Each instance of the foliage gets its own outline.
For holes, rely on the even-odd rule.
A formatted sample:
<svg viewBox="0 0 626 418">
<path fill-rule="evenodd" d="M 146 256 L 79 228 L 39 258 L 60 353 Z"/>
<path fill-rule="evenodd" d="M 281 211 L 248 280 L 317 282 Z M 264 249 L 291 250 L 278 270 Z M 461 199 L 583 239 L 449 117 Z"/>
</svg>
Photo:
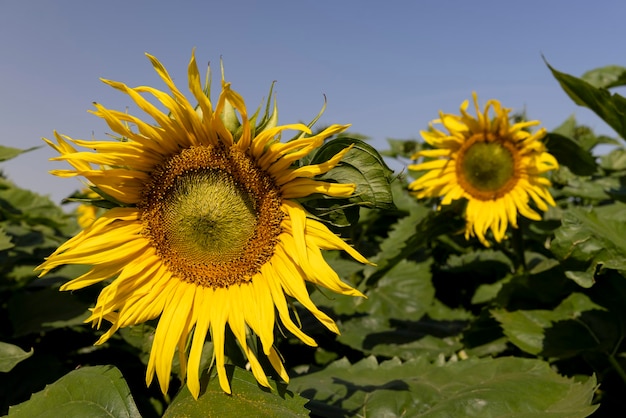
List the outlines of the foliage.
<svg viewBox="0 0 626 418">
<path fill-rule="evenodd" d="M 155 322 L 121 330 L 102 346 L 92 346 L 102 332 L 82 324 L 100 289 L 96 286 L 72 293 L 58 292 L 58 286 L 88 268 L 63 268 L 39 280 L 32 269 L 78 229 L 74 214 L 0 177 L 0 413 L 12 416 L 146 416 L 274 416 L 549 417 L 613 416 L 624 409 L 623 394 L 626 390 L 626 171 L 626 99 L 608 89 L 626 85 L 626 68 L 611 66 L 593 70 L 579 78 L 547 67 L 576 104 L 589 108 L 616 131 L 617 138 L 598 135 L 571 117 L 545 137 L 546 147 L 559 161 L 561 168 L 550 175 L 556 204 L 537 222 L 520 219 L 519 229 L 509 229 L 508 239 L 489 248 L 463 237 L 463 201 L 435 211 L 433 201 L 419 201 L 407 193 L 407 177 L 395 177 L 380 155 L 363 137 L 342 136 L 329 141 L 306 161 L 323 161 L 348 144 L 355 144 L 342 163 L 325 175 L 325 180 L 357 183 L 357 196 L 347 199 L 313 196 L 300 202 L 376 264 L 363 266 L 341 253 L 328 251 L 324 256 L 339 275 L 365 294 L 367 298 L 346 297 L 311 287 L 313 301 L 338 322 L 341 335 L 333 335 L 294 302 L 293 309 L 304 331 L 316 339 L 319 347 L 309 347 L 277 328 L 277 345 L 292 379 L 289 383 L 274 381 L 272 390 L 261 389 L 253 378 L 233 338 L 227 338 L 232 395 L 223 394 L 211 368 L 212 345 L 207 342 L 202 362 L 206 367 L 200 399 L 195 401 L 181 383 L 180 368 L 175 363 L 170 392 L 164 397 L 156 385 L 145 387 L 145 369 Z M 384 155 L 406 161 L 423 145 L 417 141 L 392 139 Z M 20 155 L 20 150 L 0 146 L 0 162 Z"/>
</svg>

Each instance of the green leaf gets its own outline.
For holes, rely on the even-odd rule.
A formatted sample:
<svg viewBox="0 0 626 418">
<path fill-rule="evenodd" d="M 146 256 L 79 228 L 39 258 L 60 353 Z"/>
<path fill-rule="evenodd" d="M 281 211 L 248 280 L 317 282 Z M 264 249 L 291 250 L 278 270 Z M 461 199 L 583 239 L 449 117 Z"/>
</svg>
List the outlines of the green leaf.
<svg viewBox="0 0 626 418">
<path fill-rule="evenodd" d="M 11 242 L 12 240 L 11 236 L 6 234 L 6 233 L 4 229 L 1 224 L 0 227 L 0 251 L 1 251 L 14 247 L 14 244 Z"/>
<path fill-rule="evenodd" d="M 31 191 L 19 188 L 13 185 L 4 189 L 0 189 L 0 212 L 7 218 L 11 220 L 25 222 L 30 225 L 45 225 L 54 228 L 60 228 L 66 225 L 70 216 L 66 213 L 48 197 L 40 195 Z"/>
<path fill-rule="evenodd" d="M 319 179 L 331 180 L 341 183 L 351 183 L 356 184 L 355 196 L 350 198 L 349 200 L 360 205 L 372 208 L 385 209 L 394 209 L 390 184 L 393 171 L 389 169 L 377 150 L 362 140 L 346 137 L 340 137 L 327 142 L 319 148 L 309 164 L 319 164 L 327 161 L 340 151 L 352 145 L 352 149 L 344 156 L 339 164 Z"/>
<path fill-rule="evenodd" d="M 476 290 L 471 300 L 471 304 L 480 304 L 488 302 L 492 300 L 497 297 L 504 285 L 510 281 L 513 276 L 509 275 L 494 283 L 485 284 L 481 284 Z"/>
<path fill-rule="evenodd" d="M 431 282 L 431 262 L 417 263 L 404 260 L 399 263 L 381 279 L 376 287 L 367 293 L 368 298 L 360 306 L 360 312 L 366 312 L 370 315 L 380 315 L 386 318 L 396 318 L 406 320 L 419 320 L 427 311 L 434 298 L 435 292 Z"/>
<path fill-rule="evenodd" d="M 562 226 L 555 231 L 555 238 L 552 242 L 551 247 L 552 252 L 561 260 L 565 262 L 564 266 L 569 271 L 566 275 L 584 287 L 589 287 L 595 282 L 595 275 L 605 268 L 615 269 L 621 272 L 626 272 L 626 204 L 618 203 L 599 207 L 589 210 L 576 207 L 565 211 L 563 215 Z"/>
<path fill-rule="evenodd" d="M 604 176 L 596 179 L 590 180 L 578 177 L 574 177 L 567 180 L 567 185 L 562 190 L 563 195 L 571 197 L 575 197 L 597 201 L 607 200 L 611 198 L 610 193 L 620 187 L 620 183 L 618 178 Z"/>
<path fill-rule="evenodd" d="M 596 172 L 597 166 L 595 159 L 590 153 L 582 148 L 575 140 L 557 133 L 548 133 L 545 138 L 545 144 L 549 152 L 558 160 L 559 164 L 567 166 L 575 175 L 591 175 Z"/>
<path fill-rule="evenodd" d="M 626 85 L 626 68 L 615 65 L 606 66 L 598 68 L 585 72 L 581 77 L 581 79 L 598 88 L 603 88 L 608 89 L 614 87 L 622 86 Z"/>
<path fill-rule="evenodd" d="M 51 288 L 46 288 L 33 292 L 18 292 L 9 300 L 8 309 L 11 322 L 15 331 L 15 336 L 21 336 L 74 325 L 81 325 L 89 315 L 88 307 L 92 304 L 92 301 L 83 301 L 74 294 L 67 292 L 61 292 L 57 289 Z"/>
<path fill-rule="evenodd" d="M 612 94 L 606 89 L 596 87 L 586 81 L 568 74 L 557 71 L 552 67 L 546 63 L 553 75 L 560 84 L 563 89 L 576 104 L 589 108 L 617 132 L 622 138 L 626 138 L 626 99 L 618 94 Z"/>
<path fill-rule="evenodd" d="M 6 146 L 0 145 L 0 162 L 8 160 L 13 158 L 23 153 L 39 148 L 40 147 L 34 147 L 24 150 Z"/>
<path fill-rule="evenodd" d="M 203 389 L 198 400 L 194 399 L 186 386 L 181 391 L 174 399 L 163 415 L 164 418 L 192 417 L 218 417 L 222 418 L 259 417 L 305 417 L 309 415 L 309 411 L 304 407 L 308 400 L 287 390 L 286 385 L 272 382 L 272 390 L 260 386 L 251 373 L 231 365 L 226 365 L 227 371 L 231 385 L 232 395 L 225 394 L 220 387 L 216 374 L 214 372 L 209 380 L 202 379 Z"/>
<path fill-rule="evenodd" d="M 8 372 L 20 362 L 30 357 L 34 352 L 32 348 L 29 352 L 24 351 L 19 347 L 15 345 L 6 343 L 4 342 L 0 342 L 0 372 Z"/>
<path fill-rule="evenodd" d="M 619 141 L 613 138 L 603 135 L 596 136 L 590 128 L 584 125 L 579 125 L 576 120 L 575 116 L 571 115 L 559 126 L 553 129 L 553 132 L 573 139 L 583 150 L 590 151 L 598 144 L 605 144 L 620 145 Z"/>
<path fill-rule="evenodd" d="M 440 354 L 449 355 L 462 348 L 458 336 L 465 325 L 467 321 L 454 319 L 436 319 L 424 317 L 433 307 L 437 313 L 441 313 L 440 307 L 435 307 L 434 288 L 431 283 L 430 262 L 416 263 L 411 261 L 403 260 L 396 265 L 371 289 L 366 294 L 368 299 L 352 298 L 355 315 L 342 321 L 339 326 L 342 334 L 337 337 L 338 341 L 362 352 L 385 356 L 398 356 L 405 359 L 416 357 L 423 354 L 436 359 Z"/>
<path fill-rule="evenodd" d="M 141 418 L 124 378 L 118 369 L 112 366 L 93 366 L 80 368 L 69 373 L 43 390 L 32 395 L 31 399 L 23 403 L 10 407 L 8 416 L 14 418 L 30 418 L 34 417 L 43 418 L 72 417 L 108 418 L 112 417 L 121 418 L 125 417 L 134 418 Z"/>
<path fill-rule="evenodd" d="M 451 417 L 545 417 L 574 418 L 590 416 L 598 407 L 590 405 L 596 385 L 595 377 L 580 381 L 564 378 L 553 371 L 548 363 L 537 360 L 516 358 L 474 359 L 435 365 L 421 358 L 402 362 L 397 358 L 380 363 L 373 357 L 368 357 L 353 365 L 344 358 L 319 371 L 292 378 L 290 388 L 313 400 L 308 405 L 315 415 L 327 417 L 364 416 L 400 416 L 420 418 Z"/>
<path fill-rule="evenodd" d="M 372 262 L 376 263 L 376 267 L 370 267 L 366 268 L 366 276 L 376 275 L 380 277 L 401 260 L 407 257 L 417 250 L 426 238 L 417 233 L 419 226 L 430 212 L 426 207 L 420 207 L 409 214 L 409 215 L 398 220 L 391 228 L 386 239 L 380 245 L 380 252 L 373 258 Z"/>
<path fill-rule="evenodd" d="M 494 309 L 490 312 L 500 324 L 505 334 L 511 342 L 524 351 L 536 355 L 545 350 L 544 339 L 547 329 L 552 328 L 555 322 L 579 318 L 583 312 L 594 310 L 604 310 L 604 308 L 594 303 L 587 296 L 580 293 L 573 293 L 553 310 L 519 310 L 511 312 L 504 309 Z M 597 343 L 592 337 L 583 324 L 579 324 L 579 329 L 572 335 L 576 337 L 575 344 L 570 345 L 570 349 L 584 349 L 596 347 Z"/>
<path fill-rule="evenodd" d="M 418 151 L 422 148 L 424 143 L 414 139 L 409 140 L 405 140 L 393 139 L 388 138 L 387 141 L 389 145 L 389 149 L 381 152 L 382 155 L 394 158 L 402 157 L 403 158 L 410 158 Z"/>
<path fill-rule="evenodd" d="M 622 148 L 617 148 L 604 155 L 601 156 L 600 161 L 600 165 L 603 169 L 611 171 L 622 171 L 626 170 L 626 151 Z"/>
</svg>

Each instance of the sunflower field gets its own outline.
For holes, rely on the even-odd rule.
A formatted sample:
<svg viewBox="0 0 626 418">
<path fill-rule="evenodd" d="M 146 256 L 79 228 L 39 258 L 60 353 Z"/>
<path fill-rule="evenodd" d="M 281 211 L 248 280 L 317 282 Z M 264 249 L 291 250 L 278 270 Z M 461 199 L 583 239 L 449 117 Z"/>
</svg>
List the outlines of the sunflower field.
<svg viewBox="0 0 626 418">
<path fill-rule="evenodd" d="M 59 168 L 52 175 L 80 178 L 86 187 L 69 196 L 65 207 L 0 177 L 0 414 L 12 417 L 515 417 L 616 417 L 626 407 L 626 99 L 614 91 L 626 84 L 626 68 L 611 66 L 592 70 L 578 77 L 547 67 L 574 105 L 587 107 L 614 130 L 614 136 L 598 135 L 571 117 L 551 132 L 532 118 L 478 92 L 459 99 L 460 112 L 415 115 L 422 140 L 388 139 L 388 149 L 376 150 L 364 135 L 350 132 L 349 125 L 316 126 L 319 115 L 309 123 L 278 124 L 278 107 L 270 88 L 267 103 L 249 113 L 243 99 L 227 81 L 201 77 L 193 54 L 188 67 L 188 93 L 180 90 L 156 57 L 147 56 L 165 85 L 165 90 L 104 80 L 144 113 L 134 115 L 96 103 L 92 114 L 105 120 L 115 137 L 107 140 L 79 140 L 56 133 L 44 142 L 56 150 Z M 1 163 L 30 151 L 0 146 Z"/>
</svg>

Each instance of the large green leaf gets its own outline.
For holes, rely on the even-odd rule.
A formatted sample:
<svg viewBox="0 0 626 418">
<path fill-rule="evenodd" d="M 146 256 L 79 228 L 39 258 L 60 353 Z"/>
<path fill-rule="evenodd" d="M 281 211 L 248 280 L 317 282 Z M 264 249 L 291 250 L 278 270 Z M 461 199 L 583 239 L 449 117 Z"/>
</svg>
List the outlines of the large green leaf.
<svg viewBox="0 0 626 418">
<path fill-rule="evenodd" d="M 597 167 L 595 159 L 590 153 L 582 148 L 575 140 L 557 133 L 548 133 L 545 138 L 545 144 L 549 152 L 558 160 L 559 164 L 567 166 L 574 174 L 583 176 L 595 174 Z"/>
<path fill-rule="evenodd" d="M 567 275 L 581 286 L 590 287 L 594 283 L 595 275 L 605 268 L 615 269 L 622 272 L 626 271 L 626 204 L 618 203 L 599 207 L 589 210 L 581 208 L 572 208 L 564 212 L 562 226 L 555 231 L 555 238 L 552 242 L 551 247 L 552 252 L 560 259 L 566 263 Z"/>
<path fill-rule="evenodd" d="M 560 72 L 547 64 L 553 75 L 560 84 L 563 89 L 576 104 L 589 108 L 601 118 L 619 134 L 622 138 L 626 138 L 626 99 L 618 94 L 612 94 L 604 88 L 598 88 L 586 81 L 568 74 Z"/>
<path fill-rule="evenodd" d="M 0 372 L 9 372 L 15 365 L 31 356 L 34 352 L 32 348 L 29 352 L 24 351 L 19 347 L 15 345 L 6 343 L 4 342 L 0 342 Z"/>
<path fill-rule="evenodd" d="M 23 153 L 39 148 L 40 147 L 35 147 L 24 150 L 16 148 L 0 145 L 0 162 L 8 160 L 13 158 Z"/>
<path fill-rule="evenodd" d="M 341 137 L 327 142 L 318 150 L 309 164 L 319 164 L 327 161 L 340 151 L 353 144 L 352 149 L 344 156 L 339 164 L 320 178 L 341 183 L 352 183 L 356 185 L 356 195 L 350 199 L 351 202 L 368 207 L 382 209 L 390 209 L 394 208 L 390 186 L 392 173 L 376 149 L 361 140 L 347 137 Z"/>
<path fill-rule="evenodd" d="M 277 385 L 272 381 L 272 390 L 260 387 L 252 373 L 227 364 L 227 373 L 230 379 L 232 395 L 225 394 L 220 387 L 216 374 L 213 373 L 209 380 L 203 379 L 203 390 L 198 400 L 194 399 L 186 387 L 177 395 L 165 412 L 163 418 L 194 417 L 214 417 L 219 418 L 262 417 L 307 417 L 309 412 L 304 406 L 308 400 L 293 393 L 282 384 Z"/>
<path fill-rule="evenodd" d="M 16 418 L 30 418 L 34 417 L 43 418 L 73 417 L 108 418 L 112 417 L 121 418 L 141 418 L 128 387 L 122 375 L 118 369 L 112 366 L 95 366 L 93 367 L 85 367 L 72 371 L 54 383 L 49 385 L 43 390 L 32 395 L 31 399 L 23 403 L 13 406 L 9 410 L 9 417 Z"/>
<path fill-rule="evenodd" d="M 610 194 L 619 189 L 620 185 L 619 178 L 613 177 L 600 177 L 592 179 L 592 180 L 579 177 L 574 177 L 567 180 L 567 184 L 563 187 L 561 191 L 564 196 L 581 198 L 586 200 L 599 201 L 607 200 L 611 198 Z"/>
<path fill-rule="evenodd" d="M 606 89 L 626 85 L 626 68 L 615 65 L 610 65 L 590 70 L 584 73 L 581 77 L 581 79 L 596 87 Z"/>
<path fill-rule="evenodd" d="M 426 238 L 424 234 L 419 234 L 419 227 L 426 218 L 429 212 L 425 207 L 417 207 L 415 210 L 411 211 L 409 215 L 402 218 L 391 227 L 387 237 L 380 245 L 380 251 L 372 260 L 377 266 L 365 267 L 365 275 L 371 282 L 375 282 L 398 263 L 420 249 L 420 246 L 424 244 Z"/>
<path fill-rule="evenodd" d="M 545 350 L 544 338 L 547 330 L 553 327 L 558 321 L 573 320 L 579 318 L 583 312 L 594 310 L 604 310 L 604 308 L 594 303 L 586 296 L 580 293 L 573 293 L 553 310 L 519 310 L 510 312 L 504 309 L 494 309 L 490 312 L 500 324 L 505 334 L 513 344 L 526 352 L 537 355 Z M 570 350 L 581 350 L 594 348 L 598 344 L 588 330 L 584 323 L 579 323 L 578 329 L 572 335 L 575 339 L 570 346 Z"/>
<path fill-rule="evenodd" d="M 601 156 L 600 161 L 600 165 L 603 169 L 611 171 L 622 171 L 626 170 L 626 150 L 622 148 L 617 148 Z"/>
<path fill-rule="evenodd" d="M 538 360 L 516 358 L 474 359 L 437 365 L 420 358 L 403 362 L 396 358 L 379 364 L 373 356 L 353 364 L 344 358 L 319 371 L 293 378 L 289 387 L 312 400 L 308 405 L 316 415 L 330 418 L 352 416 L 399 416 L 420 418 L 451 417 L 508 417 L 529 418 L 546 417 L 573 418 L 589 416 L 598 407 L 590 405 L 596 384 L 594 377 L 581 381 L 564 378 L 553 371 L 549 364 Z"/>
<path fill-rule="evenodd" d="M 394 266 L 376 285 L 366 293 L 367 299 L 352 298 L 355 314 L 342 320 L 339 326 L 341 331 L 338 341 L 362 352 L 385 356 L 398 356 L 405 359 L 413 358 L 422 354 L 435 358 L 441 354 L 450 355 L 461 348 L 458 335 L 465 325 L 466 315 L 460 320 L 447 312 L 443 313 L 441 307 L 436 304 L 434 289 L 431 282 L 430 262 L 419 263 L 403 260 Z M 432 308 L 442 319 L 425 317 Z"/>
<path fill-rule="evenodd" d="M 69 292 L 61 292 L 57 289 L 51 288 L 44 288 L 33 292 L 18 292 L 9 300 L 8 309 L 15 336 L 21 336 L 70 326 L 83 324 L 84 320 L 89 316 L 88 308 L 93 302 L 84 300 Z"/>
<path fill-rule="evenodd" d="M 68 219 L 70 216 L 62 211 L 62 209 L 47 197 L 27 190 L 13 186 L 4 189 L 0 189 L 0 211 L 6 219 L 25 222 L 31 225 L 44 225 L 56 228 L 61 228 L 69 224 Z M 75 232 L 69 230 L 66 232 Z"/>
<path fill-rule="evenodd" d="M 0 225 L 0 251 L 1 251 L 14 247 L 14 244 L 10 241 L 12 241 L 12 237 L 6 234 L 6 233 L 2 225 Z"/>
<path fill-rule="evenodd" d="M 574 115 L 571 115 L 560 125 L 552 130 L 552 132 L 573 139 L 584 151 L 591 151 L 597 144 L 610 144 L 617 145 L 621 142 L 613 138 L 603 135 L 595 135 L 593 131 L 587 126 L 578 124 L 578 123 Z"/>
</svg>

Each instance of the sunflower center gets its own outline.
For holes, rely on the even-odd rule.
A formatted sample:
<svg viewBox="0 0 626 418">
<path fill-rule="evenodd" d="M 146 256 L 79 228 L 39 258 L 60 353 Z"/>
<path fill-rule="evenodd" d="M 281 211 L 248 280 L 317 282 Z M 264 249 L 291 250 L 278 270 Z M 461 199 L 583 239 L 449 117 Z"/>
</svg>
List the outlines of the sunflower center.
<svg viewBox="0 0 626 418">
<path fill-rule="evenodd" d="M 239 254 L 241 250 L 253 236 L 257 221 L 253 196 L 238 185 L 228 173 L 218 170 L 205 169 L 197 172 L 190 172 L 174 181 L 167 205 L 176 210 L 166 210 L 163 215 L 164 227 L 172 245 L 180 249 L 191 258 L 210 263 L 231 259 Z"/>
<path fill-rule="evenodd" d="M 518 179 L 517 166 L 518 168 L 519 151 L 508 141 L 486 141 L 481 133 L 469 139 L 461 148 L 458 155 L 456 165 L 457 177 L 460 184 L 466 191 L 474 197 L 483 200 L 489 200 L 498 198 L 509 192 L 515 185 Z"/>
<path fill-rule="evenodd" d="M 175 276 L 185 281 L 211 288 L 226 287 L 248 281 L 272 257 L 281 229 L 280 224 L 283 217 L 279 190 L 269 175 L 255 165 L 247 155 L 235 148 L 227 149 L 221 147 L 205 146 L 186 149 L 168 159 L 153 171 L 151 183 L 146 187 L 140 206 L 142 212 L 143 232 L 151 241 L 161 259 Z"/>
</svg>

